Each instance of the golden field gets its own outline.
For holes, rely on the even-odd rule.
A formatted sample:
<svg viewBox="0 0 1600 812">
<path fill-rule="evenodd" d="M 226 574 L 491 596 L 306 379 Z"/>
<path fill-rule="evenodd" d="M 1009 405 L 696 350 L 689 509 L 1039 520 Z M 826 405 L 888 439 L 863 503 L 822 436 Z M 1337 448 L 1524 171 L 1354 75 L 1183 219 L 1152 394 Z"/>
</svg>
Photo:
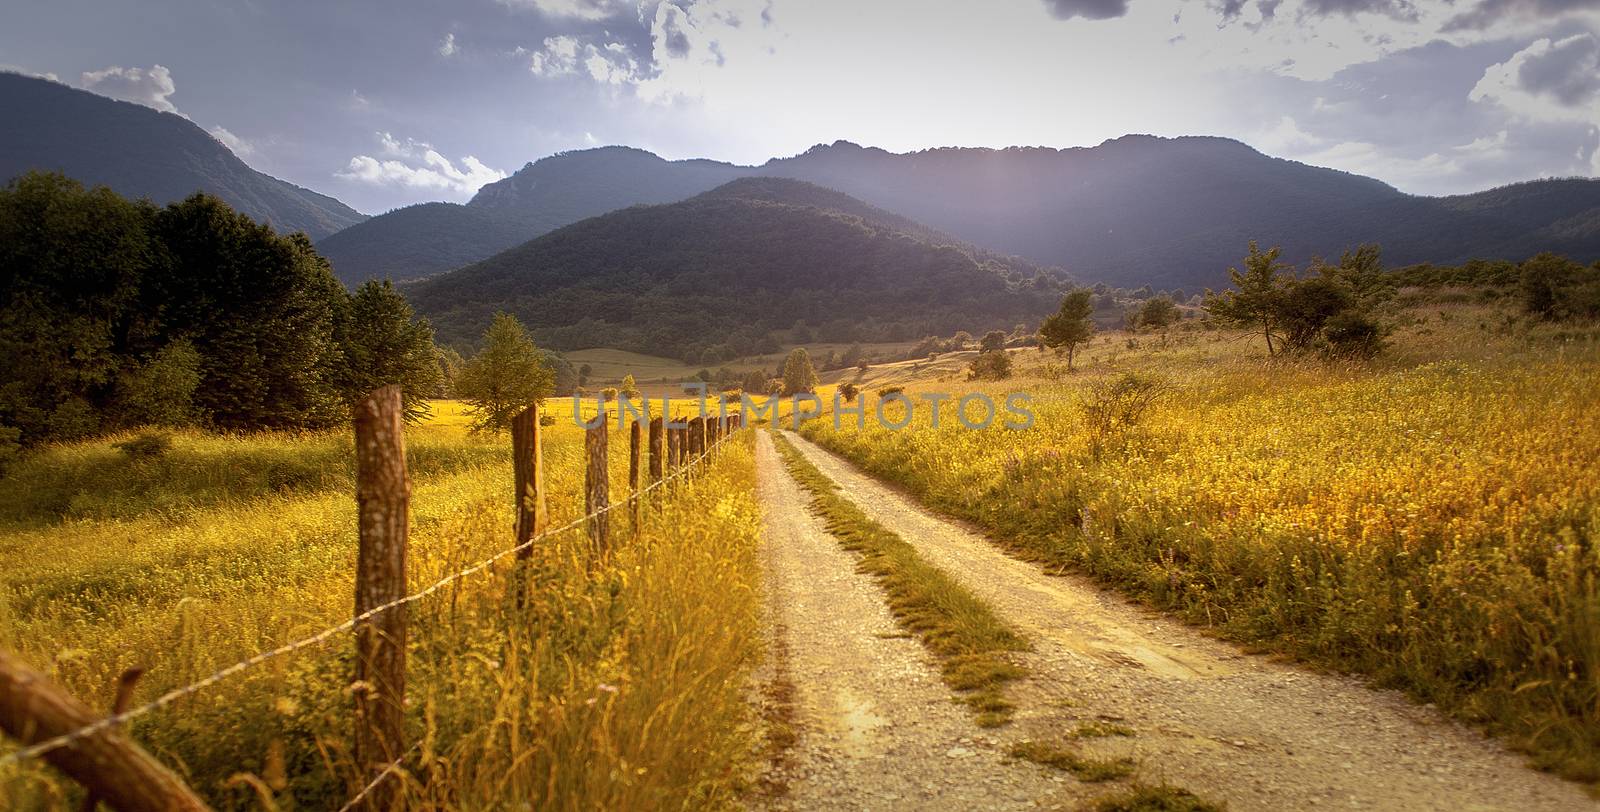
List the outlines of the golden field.
<svg viewBox="0 0 1600 812">
<path fill-rule="evenodd" d="M 509 561 L 411 605 L 409 733 L 421 744 L 406 791 L 429 808 L 485 808 L 510 797 L 537 798 L 540 809 L 728 806 L 745 784 L 753 750 L 743 692 L 746 674 L 760 656 L 752 458 L 747 435 L 724 446 L 703 475 L 651 499 L 643 531 L 632 535 L 625 509 L 611 512 L 614 555 L 598 561 L 580 528 L 541 542 L 527 573 L 535 598 L 520 610 L 508 599 Z M 356 549 L 352 437 L 347 433 L 229 437 L 181 431 L 165 454 L 135 459 L 112 447 L 125 436 L 49 449 L 15 466 L 0 483 L 0 645 L 19 653 L 93 705 L 103 706 L 122 668 L 146 666 L 136 702 L 350 617 Z M 328 643 L 268 662 L 133 723 L 136 737 L 220 807 L 335 808 L 356 789 L 349 761 L 351 638 L 341 634 Z M 508 437 L 470 434 L 460 404 L 439 402 L 429 423 L 406 430 L 413 485 L 409 583 L 413 591 L 511 545 L 511 469 Z M 582 515 L 582 431 L 566 418 L 545 429 L 553 527 Z M 75 806 L 72 784 L 35 764 L 0 770 L 0 793 L 21 810 Z M 627 443 L 612 429 L 613 500 L 625 495 Z"/>
<path fill-rule="evenodd" d="M 1540 765 L 1589 782 L 1600 777 L 1600 474 L 1600 332 L 1523 324 L 1491 305 L 1443 304 L 1407 310 L 1386 357 L 1362 367 L 1266 359 L 1265 346 L 1227 334 L 1177 328 L 1169 336 L 1116 334 L 1098 337 L 1074 374 L 1052 355 L 1018 351 L 1019 376 L 1001 383 L 975 384 L 948 375 L 906 391 L 1030 393 L 1038 424 L 1026 430 L 960 428 L 947 412 L 936 430 L 920 398 L 911 427 L 899 432 L 821 419 L 808 423 L 805 433 L 945 512 L 973 521 L 1020 555 L 1086 573 L 1235 640 L 1337 669 L 1358 671 L 1505 734 Z M 1130 372 L 1166 391 L 1136 424 L 1094 433 L 1085 416 L 1104 388 Z"/>
</svg>

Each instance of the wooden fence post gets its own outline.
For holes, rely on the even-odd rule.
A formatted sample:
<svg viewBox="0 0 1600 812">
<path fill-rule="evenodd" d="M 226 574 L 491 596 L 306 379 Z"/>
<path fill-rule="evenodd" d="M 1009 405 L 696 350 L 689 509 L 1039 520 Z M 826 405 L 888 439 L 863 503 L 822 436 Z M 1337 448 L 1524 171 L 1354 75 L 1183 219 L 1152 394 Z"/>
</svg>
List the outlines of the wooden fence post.
<svg viewBox="0 0 1600 812">
<path fill-rule="evenodd" d="M 629 419 L 629 427 L 629 478 L 628 485 L 630 493 L 630 501 L 632 528 L 636 534 L 640 528 L 640 506 L 639 485 L 641 442 L 641 427 L 637 419 Z"/>
<path fill-rule="evenodd" d="M 42 754 L 46 761 L 85 787 L 90 796 L 98 798 L 121 812 L 157 812 L 161 810 L 195 812 L 209 809 L 178 776 L 139 747 L 124 731 L 114 725 Z M 100 721 L 99 714 L 9 653 L 0 650 L 0 728 L 26 746 L 64 735 Z"/>
<path fill-rule="evenodd" d="M 648 441 L 649 455 L 649 475 L 651 484 L 658 482 L 663 478 L 663 417 L 657 417 L 650 420 Z"/>
<path fill-rule="evenodd" d="M 359 546 L 356 577 L 355 612 L 357 616 L 404 597 L 406 590 L 406 562 L 410 485 L 406 469 L 401 390 L 397 384 L 377 389 L 355 406 Z M 404 721 L 407 612 L 403 604 L 363 621 L 356 627 L 355 758 L 364 784 L 374 780 L 405 751 Z M 388 810 L 395 807 L 399 789 L 392 772 L 364 798 L 367 809 Z"/>
<path fill-rule="evenodd" d="M 549 519 L 545 478 L 542 457 L 542 438 L 539 423 L 539 404 L 532 404 L 513 418 L 511 425 L 514 473 L 514 495 L 516 512 L 514 544 L 520 546 L 548 528 Z M 525 560 L 532 555 L 531 547 L 517 551 L 516 558 Z"/>
<path fill-rule="evenodd" d="M 585 442 L 586 459 L 585 514 L 599 514 L 588 520 L 588 532 L 595 549 L 602 554 L 608 549 L 609 535 L 609 516 L 605 513 L 598 513 L 609 507 L 609 485 L 607 451 L 607 421 L 601 419 L 596 426 L 586 429 Z"/>
</svg>

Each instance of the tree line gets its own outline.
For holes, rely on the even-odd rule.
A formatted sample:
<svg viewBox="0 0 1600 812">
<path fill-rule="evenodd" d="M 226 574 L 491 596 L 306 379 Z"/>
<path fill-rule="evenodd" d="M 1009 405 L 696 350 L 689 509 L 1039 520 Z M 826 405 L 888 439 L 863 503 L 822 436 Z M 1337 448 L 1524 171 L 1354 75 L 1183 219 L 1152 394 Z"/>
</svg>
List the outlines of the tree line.
<svg viewBox="0 0 1600 812">
<path fill-rule="evenodd" d="M 225 431 L 318 428 L 342 423 L 355 400 L 382 383 L 402 383 L 408 416 L 420 417 L 444 380 L 431 329 L 387 282 L 371 282 L 347 293 L 304 234 L 282 236 L 205 193 L 160 208 L 147 201 L 130 201 L 103 187 L 89 189 L 59 174 L 29 173 L 0 188 L 0 351 L 8 361 L 0 374 L 0 455 L 45 442 L 78 439 L 140 425 L 199 426 Z"/>
</svg>

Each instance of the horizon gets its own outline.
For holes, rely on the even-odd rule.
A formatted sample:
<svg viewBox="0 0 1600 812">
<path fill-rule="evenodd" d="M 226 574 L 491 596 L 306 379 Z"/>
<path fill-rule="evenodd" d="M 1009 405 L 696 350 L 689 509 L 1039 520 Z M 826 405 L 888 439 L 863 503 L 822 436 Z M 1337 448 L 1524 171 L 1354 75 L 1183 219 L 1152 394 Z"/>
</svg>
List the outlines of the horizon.
<svg viewBox="0 0 1600 812">
<path fill-rule="evenodd" d="M 1592 0 L 1485 0 L 1461 4 L 1396 0 L 1235 0 L 1204 5 L 1161 0 L 1014 0 L 982 7 L 890 1 L 863 8 L 785 0 L 486 0 L 443 7 L 357 4 L 218 8 L 171 0 L 135 12 L 93 0 L 21 8 L 0 37 L 0 67 L 187 117 L 254 168 L 372 213 L 427 201 L 465 202 L 480 187 L 546 155 L 609 144 L 633 146 L 671 160 L 704 158 L 748 166 L 840 139 L 903 154 L 948 146 L 1000 149 L 1025 143 L 1069 150 L 1140 132 L 1165 137 L 1208 134 L 1240 141 L 1268 155 L 1372 177 L 1409 194 L 1432 196 L 1466 193 L 1544 177 L 1595 177 L 1600 165 L 1600 5 Z"/>
</svg>

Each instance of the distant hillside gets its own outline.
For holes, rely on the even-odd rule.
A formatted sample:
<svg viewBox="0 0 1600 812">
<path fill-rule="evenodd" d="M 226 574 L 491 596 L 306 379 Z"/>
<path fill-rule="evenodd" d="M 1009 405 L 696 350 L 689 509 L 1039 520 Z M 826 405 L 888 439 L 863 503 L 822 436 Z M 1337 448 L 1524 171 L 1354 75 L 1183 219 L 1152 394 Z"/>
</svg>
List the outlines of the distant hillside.
<svg viewBox="0 0 1600 812">
<path fill-rule="evenodd" d="M 471 266 L 407 286 L 407 297 L 433 321 L 442 342 L 473 346 L 495 310 L 508 310 L 528 324 L 541 341 L 557 349 L 603 346 L 698 359 L 713 347 L 725 358 L 746 353 L 769 332 L 807 324 L 819 340 L 900 340 L 986 326 L 1005 327 L 1041 316 L 1056 304 L 1066 281 L 1040 266 L 971 249 L 921 226 L 842 195 L 797 181 L 740 181 L 683 202 L 624 209 L 563 228 Z"/>
<path fill-rule="evenodd" d="M 465 206 L 457 203 L 434 202 L 403 207 L 369 219 L 317 241 L 316 249 L 331 262 L 337 277 L 351 287 L 372 278 L 414 279 L 462 266 L 524 242 L 527 238 L 527 226 L 492 209 Z"/>
<path fill-rule="evenodd" d="M 1128 136 L 1088 148 L 935 149 L 901 155 L 840 141 L 753 168 L 706 161 L 666 161 L 640 150 L 612 147 L 553 155 L 483 189 L 467 207 L 504 210 L 528 238 L 587 216 L 631 205 L 684 199 L 738 176 L 794 178 L 827 187 L 973 245 L 1067 268 L 1083 279 L 1119 285 L 1193 289 L 1221 285 L 1249 239 L 1282 246 L 1291 262 L 1332 255 L 1361 242 L 1379 242 L 1392 265 L 1426 261 L 1453 263 L 1476 257 L 1521 259 L 1539 250 L 1555 250 L 1589 260 L 1600 258 L 1600 180 L 1543 180 L 1466 196 L 1435 198 L 1410 196 L 1372 178 L 1270 157 L 1236 141 L 1221 138 Z M 417 274 L 433 272 L 491 254 L 499 246 L 449 236 L 448 229 L 419 228 L 385 243 L 389 251 L 440 254 L 442 258 L 417 263 Z M 340 250 L 352 256 L 368 249 L 352 241 Z"/>
<path fill-rule="evenodd" d="M 337 200 L 255 171 L 194 123 L 180 116 L 78 90 L 53 81 L 0 72 L 0 108 L 8 112 L 0 121 L 0 184 L 33 169 L 58 171 L 87 185 L 104 185 L 129 198 L 147 197 L 160 204 L 180 200 L 198 191 L 210 192 L 251 218 L 270 222 L 279 232 L 304 231 L 315 240 L 367 218 Z"/>
</svg>

